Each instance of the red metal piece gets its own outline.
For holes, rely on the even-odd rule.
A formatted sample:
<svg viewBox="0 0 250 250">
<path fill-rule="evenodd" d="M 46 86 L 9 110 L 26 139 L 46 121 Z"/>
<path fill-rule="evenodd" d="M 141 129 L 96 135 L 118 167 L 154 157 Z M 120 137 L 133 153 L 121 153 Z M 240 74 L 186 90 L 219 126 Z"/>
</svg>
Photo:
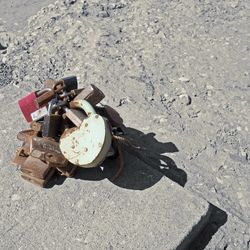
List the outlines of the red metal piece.
<svg viewBox="0 0 250 250">
<path fill-rule="evenodd" d="M 20 108 L 24 116 L 28 123 L 32 121 L 31 113 L 32 113 L 38 109 L 36 105 L 36 98 L 37 100 L 36 92 L 32 92 L 20 100 L 18 102 Z"/>
</svg>

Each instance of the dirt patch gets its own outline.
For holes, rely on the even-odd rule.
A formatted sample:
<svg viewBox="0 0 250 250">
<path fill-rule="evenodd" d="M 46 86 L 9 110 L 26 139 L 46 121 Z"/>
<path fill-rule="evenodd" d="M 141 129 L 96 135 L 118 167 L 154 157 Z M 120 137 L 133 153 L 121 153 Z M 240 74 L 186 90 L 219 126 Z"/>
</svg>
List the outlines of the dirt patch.
<svg viewBox="0 0 250 250">
<path fill-rule="evenodd" d="M 0 88 L 1 88 L 11 83 L 12 79 L 12 77 L 13 67 L 3 63 L 0 63 Z"/>
</svg>

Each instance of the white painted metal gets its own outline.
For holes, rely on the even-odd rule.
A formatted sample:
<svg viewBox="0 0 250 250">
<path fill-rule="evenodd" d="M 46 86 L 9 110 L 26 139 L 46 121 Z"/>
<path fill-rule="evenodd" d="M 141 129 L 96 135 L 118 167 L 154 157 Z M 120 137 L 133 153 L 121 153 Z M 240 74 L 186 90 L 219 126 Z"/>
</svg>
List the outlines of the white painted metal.
<svg viewBox="0 0 250 250">
<path fill-rule="evenodd" d="M 36 121 L 42 118 L 48 114 L 48 111 L 46 106 L 43 107 L 37 110 L 32 113 L 31 112 L 31 117 L 33 121 Z"/>
<path fill-rule="evenodd" d="M 93 107 L 85 100 L 78 100 L 74 102 L 74 107 L 83 109 L 88 117 L 84 120 L 79 128 L 74 128 L 66 130 L 63 134 L 60 139 L 60 148 L 63 155 L 72 163 L 78 166 L 86 168 L 90 168 L 95 167 L 101 164 L 104 160 L 110 148 L 112 139 L 110 129 L 106 119 L 96 113 Z"/>
</svg>

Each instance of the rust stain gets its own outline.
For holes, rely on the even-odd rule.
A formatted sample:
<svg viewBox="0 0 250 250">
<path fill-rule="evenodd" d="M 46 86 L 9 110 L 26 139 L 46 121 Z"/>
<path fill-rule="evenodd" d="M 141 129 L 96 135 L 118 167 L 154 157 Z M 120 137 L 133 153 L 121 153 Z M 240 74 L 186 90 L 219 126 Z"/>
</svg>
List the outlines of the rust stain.
<svg viewBox="0 0 250 250">
<path fill-rule="evenodd" d="M 62 134 L 61 139 L 63 139 L 69 136 L 75 131 L 79 128 L 75 127 L 74 127 L 69 129 L 68 129 Z"/>
</svg>

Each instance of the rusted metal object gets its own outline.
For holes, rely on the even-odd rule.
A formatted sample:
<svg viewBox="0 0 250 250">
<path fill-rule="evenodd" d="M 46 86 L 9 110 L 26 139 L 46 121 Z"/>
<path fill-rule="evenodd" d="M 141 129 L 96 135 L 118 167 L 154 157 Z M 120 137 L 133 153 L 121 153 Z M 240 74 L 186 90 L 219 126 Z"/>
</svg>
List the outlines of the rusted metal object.
<svg viewBox="0 0 250 250">
<path fill-rule="evenodd" d="M 55 86 L 56 82 L 56 80 L 52 79 L 47 79 L 46 81 L 45 79 L 44 85 L 44 89 L 50 88 L 51 89 Z"/>
<path fill-rule="evenodd" d="M 44 123 L 40 122 L 32 121 L 30 124 L 31 131 L 32 130 L 36 132 L 42 132 L 43 124 Z"/>
<path fill-rule="evenodd" d="M 60 94 L 59 97 L 60 99 L 65 100 L 66 97 L 68 101 L 70 101 L 75 97 L 82 92 L 83 88 L 79 89 L 75 89 L 68 92 L 64 91 L 64 93 Z"/>
<path fill-rule="evenodd" d="M 96 107 L 96 109 L 97 113 L 108 119 L 112 127 L 118 127 L 122 126 L 123 122 L 123 120 L 120 115 L 116 110 L 111 107 L 107 105 L 104 105 L 100 107 Z"/>
<path fill-rule="evenodd" d="M 50 101 L 54 98 L 56 93 L 55 92 L 53 89 L 45 93 L 39 97 L 37 98 L 36 103 L 37 101 L 37 106 L 40 107 L 47 104 Z"/>
<path fill-rule="evenodd" d="M 90 104 L 94 106 L 104 99 L 105 96 L 103 92 L 98 88 L 94 85 L 91 84 L 82 90 L 74 99 L 74 101 L 79 100 L 85 100 L 89 102 Z M 70 105 L 71 108 L 75 108 L 74 105 L 75 102 L 72 102 Z"/>
<path fill-rule="evenodd" d="M 80 127 L 80 126 L 85 118 L 88 117 L 81 111 L 76 109 L 72 109 L 67 108 L 63 109 L 65 110 L 65 116 L 69 118 L 71 122 L 72 121 L 76 127 Z"/>
<path fill-rule="evenodd" d="M 25 153 L 22 147 L 21 147 L 16 150 L 16 154 L 14 159 L 12 161 L 13 164 L 18 166 L 22 165 L 25 161 L 27 159 L 28 155 L 26 154 Z"/>
<path fill-rule="evenodd" d="M 121 173 L 124 164 L 121 149 L 121 140 L 114 136 L 120 135 L 120 131 L 123 123 L 123 121 L 118 112 L 109 106 L 98 104 L 103 100 L 104 96 L 103 92 L 94 85 L 90 85 L 82 89 L 77 89 L 77 79 L 74 75 L 56 81 L 52 79 L 48 79 L 44 84 L 44 88 L 38 91 L 33 92 L 19 101 L 19 105 L 27 121 L 30 122 L 30 129 L 18 133 L 17 138 L 23 142 L 22 147 L 18 148 L 13 163 L 20 167 L 22 178 L 41 187 L 45 187 L 50 179 L 56 172 L 63 176 L 70 177 L 74 175 L 78 167 L 90 168 L 99 166 L 106 158 L 113 159 L 119 157 L 119 170 L 113 179 L 117 178 Z"/>
<path fill-rule="evenodd" d="M 32 183 L 33 184 L 34 184 L 41 187 L 46 187 L 47 184 L 50 179 L 51 179 L 55 172 L 55 169 L 54 168 L 50 168 L 50 169 L 47 174 L 45 178 L 43 179 L 38 178 L 26 173 L 21 172 L 21 177 L 25 180 Z"/>
<path fill-rule="evenodd" d="M 45 161 L 52 167 L 58 168 L 56 167 L 64 168 L 68 165 L 68 161 L 62 154 L 58 154 L 46 153 L 45 156 Z"/>
<path fill-rule="evenodd" d="M 75 173 L 77 169 L 77 166 L 70 164 L 69 164 L 64 167 L 58 166 L 56 169 L 59 171 L 60 175 L 68 177 L 72 177 Z"/>
<path fill-rule="evenodd" d="M 30 156 L 31 156 L 40 160 L 44 162 L 46 161 L 45 158 L 45 153 L 46 152 L 35 149 L 33 149 L 30 154 Z"/>
<path fill-rule="evenodd" d="M 30 157 L 29 155 L 23 164 L 22 163 L 21 170 L 22 172 L 31 176 L 41 179 L 45 179 L 45 178 L 49 171 L 51 167 L 49 165 L 38 158 L 36 158 L 30 155 Z"/>
<path fill-rule="evenodd" d="M 27 158 L 28 157 L 24 156 L 16 155 L 14 159 L 12 160 L 12 164 L 17 165 L 15 166 L 19 166 L 23 165 L 23 164 Z"/>
<path fill-rule="evenodd" d="M 31 156 L 40 160 L 46 163 L 51 167 L 58 168 L 56 167 L 65 168 L 68 164 L 68 162 L 66 158 L 61 154 L 49 152 L 42 151 L 35 149 L 34 148 L 30 154 Z"/>
<path fill-rule="evenodd" d="M 32 138 L 37 137 L 39 133 L 38 131 L 30 130 L 22 130 L 24 131 L 20 131 L 17 135 L 17 139 L 21 141 L 29 143 L 31 142 Z"/>
<path fill-rule="evenodd" d="M 69 76 L 71 77 L 66 77 L 59 80 L 60 81 L 55 81 L 51 79 L 47 80 L 44 85 L 45 85 L 46 88 L 50 88 L 50 90 L 40 95 L 36 98 L 36 106 L 40 108 L 41 107 L 48 104 L 48 102 L 52 100 L 56 95 L 65 90 L 67 92 L 76 90 L 77 88 L 78 83 L 77 82 L 77 78 L 74 76 Z"/>
<path fill-rule="evenodd" d="M 52 114 L 44 117 L 44 121 L 43 125 L 42 134 L 43 137 L 50 137 L 54 138 L 57 137 L 58 132 L 60 129 L 61 120 L 61 116 L 57 114 Z"/>
<path fill-rule="evenodd" d="M 61 149 L 60 151 L 59 143 L 57 142 L 52 138 L 37 137 L 33 137 L 31 141 L 31 148 L 34 149 L 44 152 L 52 153 L 61 154 Z"/>
<path fill-rule="evenodd" d="M 48 104 L 48 102 L 55 98 L 55 95 L 60 92 L 65 88 L 65 85 L 63 81 L 57 81 L 50 90 L 45 92 L 36 98 L 35 103 L 37 108 L 43 107 L 43 106 Z"/>
<path fill-rule="evenodd" d="M 24 142 L 21 148 L 22 150 L 22 154 L 26 156 L 30 155 L 31 151 L 30 143 L 26 142 Z"/>
</svg>

